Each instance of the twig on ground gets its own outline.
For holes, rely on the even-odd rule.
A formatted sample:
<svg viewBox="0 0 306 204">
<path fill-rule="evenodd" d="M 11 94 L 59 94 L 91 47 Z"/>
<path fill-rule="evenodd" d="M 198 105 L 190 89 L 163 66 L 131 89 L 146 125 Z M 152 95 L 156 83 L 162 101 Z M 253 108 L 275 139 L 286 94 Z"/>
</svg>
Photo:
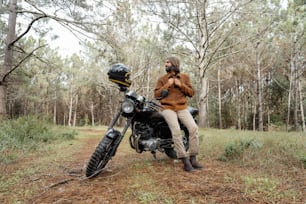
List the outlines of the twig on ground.
<svg viewBox="0 0 306 204">
<path fill-rule="evenodd" d="M 75 180 L 75 178 L 70 178 L 72 179 L 67 179 L 59 182 L 51 185 L 45 188 L 45 189 L 49 189 L 55 187 L 59 185 L 65 184 L 73 180 Z"/>
</svg>

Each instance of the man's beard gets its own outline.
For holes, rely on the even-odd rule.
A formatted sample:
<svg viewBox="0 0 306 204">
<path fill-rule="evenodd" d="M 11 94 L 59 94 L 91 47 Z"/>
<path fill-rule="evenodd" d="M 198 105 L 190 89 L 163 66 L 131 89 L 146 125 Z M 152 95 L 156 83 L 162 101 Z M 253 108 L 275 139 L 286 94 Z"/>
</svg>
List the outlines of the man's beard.
<svg viewBox="0 0 306 204">
<path fill-rule="evenodd" d="M 169 66 L 171 67 L 166 67 L 166 72 L 168 73 L 172 71 L 176 72 L 174 73 L 179 73 L 180 72 L 178 68 L 174 66 Z"/>
</svg>

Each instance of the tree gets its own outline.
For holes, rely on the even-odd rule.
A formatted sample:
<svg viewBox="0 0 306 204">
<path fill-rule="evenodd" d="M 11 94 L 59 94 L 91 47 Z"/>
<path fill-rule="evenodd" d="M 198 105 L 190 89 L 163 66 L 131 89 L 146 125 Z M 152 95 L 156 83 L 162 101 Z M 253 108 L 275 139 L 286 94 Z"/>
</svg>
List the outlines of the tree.
<svg viewBox="0 0 306 204">
<path fill-rule="evenodd" d="M 148 11 L 162 19 L 167 26 L 166 30 L 176 39 L 174 45 L 177 43 L 182 43 L 187 47 L 191 48 L 195 61 L 194 65 L 198 67 L 198 78 L 200 83 L 198 100 L 199 110 L 199 126 L 206 126 L 207 108 L 208 80 L 207 73 L 220 58 L 219 52 L 228 48 L 225 45 L 226 40 L 235 32 L 237 23 L 232 16 L 244 6 L 253 1 L 238 1 L 217 2 L 204 0 L 200 0 L 189 2 L 182 1 L 176 2 L 163 0 L 161 1 L 144 1 L 143 3 L 148 6 Z"/>
<path fill-rule="evenodd" d="M 47 26 L 43 27 L 44 24 L 51 19 L 65 27 L 72 32 L 87 36 L 83 31 L 87 29 L 88 24 L 94 25 L 92 21 L 87 21 L 87 19 L 92 19 L 91 17 L 95 15 L 93 12 L 85 12 L 93 8 L 81 1 L 72 2 L 62 1 L 37 1 L 27 0 L 20 2 L 17 8 L 17 0 L 9 0 L 9 6 L 8 31 L 7 33 L 5 50 L 4 55 L 3 65 L 0 71 L 0 118 L 5 117 L 7 112 L 6 108 L 7 100 L 8 81 L 11 74 L 23 63 L 35 53 L 41 46 L 32 49 L 32 51 L 26 53 L 18 44 L 30 31 L 35 30 L 38 34 L 41 37 L 45 36 L 49 29 L 43 29 L 49 27 Z M 22 33 L 16 33 L 17 14 L 24 17 L 23 20 L 28 23 L 25 29 Z M 19 60 L 13 58 L 17 51 L 21 57 Z M 35 29 L 35 24 L 39 23 L 42 24 L 36 25 L 40 28 Z M 2 11 L 3 2 L 1 2 L 1 9 Z M 44 18 L 47 21 L 43 21 Z M 13 84 L 13 81 L 9 82 Z M 43 10 L 47 10 L 47 12 Z"/>
<path fill-rule="evenodd" d="M 3 67 L 0 71 L 0 119 L 6 116 L 6 107 L 7 87 L 7 78 L 12 70 L 14 69 L 13 66 L 13 49 L 15 37 L 16 20 L 17 16 L 17 0 L 11 0 L 10 2 L 9 9 L 8 30 L 4 55 L 4 62 Z"/>
<path fill-rule="evenodd" d="M 301 126 L 305 125 L 304 117 L 303 102 L 303 96 L 299 92 L 299 84 L 305 71 L 305 50 L 306 42 L 305 23 L 306 19 L 305 10 L 305 2 L 301 1 L 288 1 L 288 7 L 282 11 L 282 19 L 281 23 L 278 28 L 278 42 L 282 57 L 284 59 L 283 65 L 286 69 L 285 73 L 289 82 L 287 101 L 286 128 L 287 131 L 289 131 L 292 119 L 293 123 L 293 129 L 297 131 L 299 127 L 299 123 L 302 123 Z M 299 122 L 299 112 L 301 113 L 300 117 L 302 122 Z"/>
<path fill-rule="evenodd" d="M 164 71 L 164 57 L 175 54 L 181 59 L 182 71 L 189 73 L 196 91 L 194 97 L 190 99 L 190 105 L 200 107 L 200 125 L 224 128 L 235 126 L 239 129 L 261 130 L 274 124 L 280 126 L 287 121 L 287 126 L 300 127 L 304 128 L 305 88 L 305 19 L 303 1 L 289 1 L 288 8 L 282 7 L 277 0 L 267 1 L 246 0 L 238 1 L 233 0 L 220 2 L 215 0 L 177 1 L 164 0 L 154 1 L 132 1 L 128 0 L 92 1 L 39 1 L 26 0 L 18 2 L 16 33 L 10 44 L 13 51 L 13 58 L 10 68 L 6 71 L 1 67 L 1 83 L 6 85 L 6 94 L 0 96 L 2 103 L 6 98 L 7 107 L 5 111 L 13 117 L 23 114 L 40 114 L 53 119 L 54 123 L 75 125 L 94 124 L 108 124 L 119 105 L 119 92 L 112 83 L 108 81 L 107 72 L 111 64 L 119 62 L 127 65 L 131 70 L 132 88 L 147 98 L 151 98 L 157 77 Z M 51 21 L 57 23 L 79 37 L 85 48 L 73 57 L 62 58 L 48 45 L 51 28 L 46 24 Z M 0 38 L 0 62 L 4 65 L 5 42 Z M 6 33 L 9 27 L 4 21 L 6 16 L 1 15 L 0 22 Z M 8 14 L 5 0 L 0 9 Z M 21 28 L 18 23 L 21 16 L 26 26 Z M 50 38 L 57 38 L 56 34 Z"/>
</svg>

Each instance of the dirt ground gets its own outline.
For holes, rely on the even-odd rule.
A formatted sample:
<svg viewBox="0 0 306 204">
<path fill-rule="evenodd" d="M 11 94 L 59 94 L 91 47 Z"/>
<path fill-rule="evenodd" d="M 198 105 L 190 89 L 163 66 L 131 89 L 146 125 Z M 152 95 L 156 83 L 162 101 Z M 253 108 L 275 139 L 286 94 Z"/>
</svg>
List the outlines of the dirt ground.
<svg viewBox="0 0 306 204">
<path fill-rule="evenodd" d="M 40 183 L 40 189 L 36 189 L 34 193 L 32 192 L 29 199 L 20 199 L 17 203 L 34 203 L 41 204 L 46 203 L 63 204 L 86 203 L 113 204 L 120 203 L 191 203 L 231 203 L 236 204 L 243 203 L 247 204 L 274 203 L 294 203 L 301 204 L 306 203 L 306 196 L 301 194 L 306 194 L 306 190 L 305 186 L 300 188 L 305 192 L 300 192 L 295 199 L 288 199 L 292 197 L 278 196 L 266 189 L 252 189 L 251 186 L 247 187 L 245 183 L 241 178 L 244 175 L 254 175 L 256 169 L 239 168 L 238 166 L 218 161 L 215 159 L 208 161 L 200 161 L 205 165 L 204 169 L 190 173 L 182 171 L 182 165 L 180 162 L 171 160 L 159 152 L 155 160 L 149 152 L 139 154 L 128 148 L 119 146 L 119 150 L 113 159 L 108 164 L 105 170 L 95 178 L 87 179 L 84 176 L 87 162 L 99 141 L 97 138 L 88 138 L 84 143 L 82 148 L 71 158 L 69 162 L 50 164 L 50 171 L 40 175 L 33 175 L 32 177 L 23 179 L 24 183 L 19 186 L 26 189 L 26 184 Z M 276 190 L 280 191 L 285 190 L 288 186 L 278 185 Z M 0 198 L 0 203 L 9 203 L 7 198 Z M 10 189 L 15 192 L 21 189 Z M 10 196 L 9 192 L 3 195 Z"/>
</svg>

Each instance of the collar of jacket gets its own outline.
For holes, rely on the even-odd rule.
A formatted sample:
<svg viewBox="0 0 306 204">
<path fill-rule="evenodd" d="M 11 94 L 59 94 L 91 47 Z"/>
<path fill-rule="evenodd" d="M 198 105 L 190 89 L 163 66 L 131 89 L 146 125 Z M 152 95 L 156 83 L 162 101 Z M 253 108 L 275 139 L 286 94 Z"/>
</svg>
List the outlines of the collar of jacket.
<svg viewBox="0 0 306 204">
<path fill-rule="evenodd" d="M 180 78 L 180 73 L 169 72 L 171 73 L 167 73 L 166 77 L 167 75 L 167 78 Z"/>
</svg>

